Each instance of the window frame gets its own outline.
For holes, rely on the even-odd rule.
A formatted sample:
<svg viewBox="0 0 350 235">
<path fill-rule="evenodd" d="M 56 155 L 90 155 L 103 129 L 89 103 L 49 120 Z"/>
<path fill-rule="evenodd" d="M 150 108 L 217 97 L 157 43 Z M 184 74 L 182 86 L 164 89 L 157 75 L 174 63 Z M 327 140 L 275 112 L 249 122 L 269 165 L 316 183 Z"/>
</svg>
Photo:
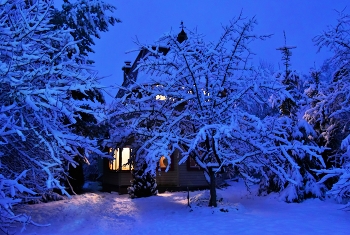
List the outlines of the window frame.
<svg viewBox="0 0 350 235">
<path fill-rule="evenodd" d="M 130 146 L 123 146 L 125 147 L 115 148 L 110 148 L 110 154 L 113 150 L 113 155 L 112 155 L 114 159 L 109 161 L 108 169 L 111 171 L 130 171 L 132 170 L 132 166 L 130 165 L 126 166 L 129 168 L 127 169 L 123 169 L 123 153 L 124 149 L 129 149 L 129 156 L 128 161 L 129 161 L 131 157 L 132 149 Z M 117 168 L 116 166 L 114 170 L 115 162 L 116 161 L 118 161 Z M 117 159 L 115 156 L 117 151 Z M 111 167 L 112 164 L 112 169 Z M 120 151 L 121 150 L 123 151 Z"/>
<path fill-rule="evenodd" d="M 201 171 L 202 169 L 200 167 L 195 161 L 192 157 L 188 157 L 187 161 L 186 159 L 187 169 L 189 171 Z M 195 165 L 191 165 L 192 162 L 192 164 L 194 163 Z"/>
</svg>

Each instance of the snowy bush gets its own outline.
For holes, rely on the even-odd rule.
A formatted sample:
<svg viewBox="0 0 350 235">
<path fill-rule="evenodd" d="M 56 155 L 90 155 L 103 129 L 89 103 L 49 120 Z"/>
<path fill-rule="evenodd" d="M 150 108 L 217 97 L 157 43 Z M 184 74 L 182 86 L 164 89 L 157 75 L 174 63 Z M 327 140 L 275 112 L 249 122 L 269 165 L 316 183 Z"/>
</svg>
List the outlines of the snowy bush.
<svg viewBox="0 0 350 235">
<path fill-rule="evenodd" d="M 323 175 L 323 177 L 320 182 L 321 184 L 331 178 L 335 178 L 336 182 L 333 184 L 331 189 L 327 193 L 335 198 L 338 202 L 343 203 L 347 203 L 346 207 L 350 207 L 350 151 L 350 146 L 349 142 L 350 138 L 350 134 L 348 137 L 343 140 L 341 147 L 345 153 L 342 157 L 342 161 L 343 163 L 341 167 L 333 168 L 325 170 L 317 170 L 316 172 Z"/>
<path fill-rule="evenodd" d="M 127 188 L 129 194 L 131 198 L 136 198 L 153 196 L 158 194 L 157 186 L 155 178 L 155 175 L 153 175 L 149 172 L 145 172 L 145 167 L 144 169 L 134 170 L 132 172 L 133 179 L 131 181 L 131 186 Z"/>
</svg>

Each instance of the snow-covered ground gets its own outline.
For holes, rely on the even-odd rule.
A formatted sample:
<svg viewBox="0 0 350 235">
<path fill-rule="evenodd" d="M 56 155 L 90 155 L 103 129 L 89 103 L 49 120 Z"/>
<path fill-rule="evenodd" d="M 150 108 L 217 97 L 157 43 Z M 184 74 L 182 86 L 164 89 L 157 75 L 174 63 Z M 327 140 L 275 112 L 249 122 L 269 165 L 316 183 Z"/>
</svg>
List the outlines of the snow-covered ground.
<svg viewBox="0 0 350 235">
<path fill-rule="evenodd" d="M 45 227 L 38 227 L 31 225 L 27 225 L 26 230 L 20 234 L 30 234 L 61 235 L 78 234 L 85 235 L 120 234 L 124 235 L 135 234 L 214 234 L 270 234 L 306 234 L 329 235 L 333 234 L 340 235 L 350 234 L 350 212 L 340 210 L 341 206 L 330 199 L 323 201 L 316 199 L 307 200 L 302 203 L 286 203 L 279 200 L 277 194 L 264 197 L 257 197 L 253 189 L 251 193 L 247 192 L 243 183 L 229 182 L 230 186 L 224 189 L 218 190 L 219 198 L 223 198 L 216 209 L 207 207 L 208 191 L 202 191 L 190 192 L 192 209 L 187 206 L 187 192 L 164 193 L 148 198 L 131 199 L 126 195 L 118 195 L 118 193 L 92 192 L 77 196 L 70 199 L 48 203 L 32 205 L 19 205 L 16 210 L 17 213 L 24 212 L 29 214 L 35 222 L 52 225 Z"/>
</svg>

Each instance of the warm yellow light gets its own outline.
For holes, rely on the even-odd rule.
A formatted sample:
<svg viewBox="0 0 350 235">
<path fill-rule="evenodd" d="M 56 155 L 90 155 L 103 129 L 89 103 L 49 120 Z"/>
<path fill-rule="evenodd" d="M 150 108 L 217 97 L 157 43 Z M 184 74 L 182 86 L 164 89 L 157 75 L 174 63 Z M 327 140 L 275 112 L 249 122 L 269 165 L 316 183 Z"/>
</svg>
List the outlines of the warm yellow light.
<svg viewBox="0 0 350 235">
<path fill-rule="evenodd" d="M 121 166 L 122 170 L 128 170 L 130 169 L 130 165 L 124 165 L 127 164 L 130 158 L 130 148 L 123 148 L 122 151 L 122 163 L 121 163 L 122 165 Z"/>
<path fill-rule="evenodd" d="M 156 100 L 166 100 L 166 96 L 160 95 L 156 95 Z"/>
<path fill-rule="evenodd" d="M 130 148 L 125 148 L 121 149 L 119 148 L 114 150 L 114 154 L 113 155 L 114 159 L 109 162 L 109 169 L 112 170 L 130 170 L 130 165 L 124 165 L 127 164 L 130 158 L 130 154 L 131 150 Z M 119 166 L 119 151 L 122 151 L 121 162 L 121 166 Z"/>
<path fill-rule="evenodd" d="M 113 157 L 114 159 L 109 162 L 109 166 L 110 170 L 118 170 L 119 166 L 118 155 L 118 151 L 116 148 L 114 151 Z M 113 150 L 111 147 L 110 152 Z"/>
<path fill-rule="evenodd" d="M 160 159 L 159 164 L 160 168 L 166 168 L 168 166 L 168 162 L 167 157 L 166 159 L 163 155 Z"/>
</svg>

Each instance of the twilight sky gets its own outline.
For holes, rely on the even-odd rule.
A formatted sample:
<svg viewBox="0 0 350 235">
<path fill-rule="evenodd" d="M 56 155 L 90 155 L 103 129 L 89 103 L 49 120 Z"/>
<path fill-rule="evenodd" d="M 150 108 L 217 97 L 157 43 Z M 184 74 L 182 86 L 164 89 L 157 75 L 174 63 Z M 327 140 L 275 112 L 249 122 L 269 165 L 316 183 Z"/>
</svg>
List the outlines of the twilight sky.
<svg viewBox="0 0 350 235">
<path fill-rule="evenodd" d="M 312 38 L 326 29 L 328 25 L 332 25 L 336 23 L 337 14 L 335 10 L 342 10 L 349 4 L 349 0 L 175 0 L 104 0 L 118 7 L 114 14 L 123 21 L 111 28 L 109 32 L 101 34 L 102 40 L 95 39 L 95 53 L 90 56 L 96 62 L 95 66 L 101 76 L 106 77 L 101 80 L 103 84 L 109 86 L 121 84 L 123 77 L 121 68 L 126 60 L 134 61 L 138 52 L 125 53 L 137 48 L 133 41 L 136 37 L 142 42 L 151 43 L 159 38 L 163 33 L 171 31 L 180 32 L 180 24 L 181 20 L 189 30 L 197 27 L 198 32 L 206 35 L 207 40 L 216 42 L 222 32 L 221 25 L 227 25 L 230 19 L 238 15 L 242 9 L 244 16 L 249 17 L 255 16 L 258 22 L 255 32 L 259 34 L 274 34 L 268 41 L 252 43 L 251 47 L 256 54 L 256 61 L 263 60 L 274 65 L 277 70 L 280 63 L 281 53 L 275 49 L 284 45 L 283 29 L 287 36 L 287 45 L 298 46 L 294 50 L 291 62 L 293 68 L 305 73 L 313 66 L 319 67 L 325 58 L 330 55 L 326 49 L 317 54 L 317 48 L 313 45 Z M 55 5 L 59 4 L 63 0 L 56 0 Z M 115 96 L 115 91 L 111 91 L 111 95 Z M 349 7 L 345 12 L 350 13 Z"/>
</svg>

